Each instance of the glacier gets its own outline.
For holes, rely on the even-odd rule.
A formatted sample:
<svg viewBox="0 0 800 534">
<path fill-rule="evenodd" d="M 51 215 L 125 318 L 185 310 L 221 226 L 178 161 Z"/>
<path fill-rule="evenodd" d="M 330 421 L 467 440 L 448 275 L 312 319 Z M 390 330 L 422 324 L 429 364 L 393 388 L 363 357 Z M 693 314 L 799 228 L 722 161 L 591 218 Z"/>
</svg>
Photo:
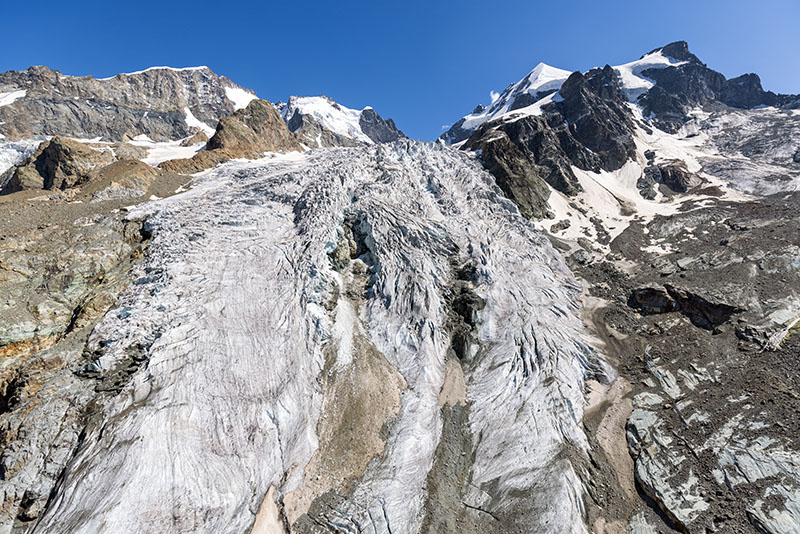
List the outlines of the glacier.
<svg viewBox="0 0 800 534">
<path fill-rule="evenodd" d="M 606 380 L 602 358 L 585 341 L 577 301 L 581 288 L 549 241 L 518 213 L 473 155 L 404 139 L 391 144 L 271 155 L 256 161 L 237 160 L 197 175 L 190 191 L 132 208 L 127 218 L 144 221 L 151 238 L 145 259 L 134 267 L 131 285 L 91 333 L 86 353 L 92 355 L 84 370 L 102 377 L 128 371 L 132 377 L 121 393 L 99 407 L 34 532 L 279 532 L 405 533 L 435 531 L 428 509 L 434 497 L 463 522 L 463 532 L 585 533 L 584 489 L 579 475 L 589 447 L 582 423 L 585 379 Z"/>
</svg>

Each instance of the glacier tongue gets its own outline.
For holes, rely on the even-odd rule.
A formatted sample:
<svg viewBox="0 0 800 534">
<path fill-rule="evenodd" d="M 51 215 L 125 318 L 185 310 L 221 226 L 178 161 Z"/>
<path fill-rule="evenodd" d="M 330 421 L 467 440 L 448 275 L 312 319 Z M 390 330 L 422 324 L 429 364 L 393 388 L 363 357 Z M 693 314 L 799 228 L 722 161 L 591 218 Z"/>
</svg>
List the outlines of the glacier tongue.
<svg viewBox="0 0 800 534">
<path fill-rule="evenodd" d="M 447 502 L 471 532 L 585 532 L 582 486 L 568 458 L 580 458 L 588 445 L 582 429 L 583 379 L 599 371 L 598 359 L 582 341 L 575 299 L 580 289 L 550 243 L 527 223 L 469 154 L 404 140 L 390 145 L 322 150 L 225 165 L 198 177 L 192 191 L 137 208 L 130 217 L 147 216 L 153 235 L 147 259 L 136 267 L 132 286 L 93 332 L 90 345 L 98 357 L 91 367 L 106 376 L 139 366 L 125 390 L 102 408 L 35 532 L 244 532 L 256 525 L 263 532 L 325 532 L 417 533 L 431 526 L 429 498 L 448 482 L 456 485 Z M 442 462 L 445 415 L 457 409 L 467 415 L 463 426 L 465 477 L 445 481 L 448 462 Z M 440 406 L 454 367 L 462 371 L 466 397 Z M 485 302 L 462 320 L 455 302 L 459 286 L 469 298 Z M 457 359 L 453 349 L 457 321 L 469 334 Z"/>
</svg>

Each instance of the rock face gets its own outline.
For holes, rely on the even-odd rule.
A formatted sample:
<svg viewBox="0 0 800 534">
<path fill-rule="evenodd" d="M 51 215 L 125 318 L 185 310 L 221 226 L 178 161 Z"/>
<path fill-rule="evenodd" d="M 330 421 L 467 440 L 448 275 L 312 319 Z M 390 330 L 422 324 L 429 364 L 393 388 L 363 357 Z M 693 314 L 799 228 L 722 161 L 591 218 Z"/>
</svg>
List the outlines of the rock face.
<svg viewBox="0 0 800 534">
<path fill-rule="evenodd" d="M 81 138 L 102 138 L 109 141 L 118 141 L 145 134 L 155 141 L 182 139 L 198 130 L 198 123 L 212 131 L 221 117 L 231 115 L 241 102 L 241 95 L 256 97 L 251 92 L 216 74 L 206 67 L 179 69 L 159 67 L 132 74 L 122 74 L 106 79 L 67 76 L 46 67 L 32 67 L 25 71 L 11 71 L 0 74 L 0 92 L 19 92 L 22 96 L 9 105 L 0 106 L 0 134 L 10 139 L 57 135 Z"/>
<path fill-rule="evenodd" d="M 777 95 L 762 88 L 759 77 L 754 74 L 747 74 L 728 80 L 721 74 L 709 68 L 690 52 L 686 42 L 679 41 L 653 51 L 677 60 L 682 63 L 670 68 L 645 70 L 641 73 L 655 81 L 655 86 L 639 98 L 639 102 L 644 108 L 645 115 L 653 112 L 656 125 L 663 130 L 672 132 L 676 131 L 689 119 L 688 112 L 693 108 L 718 104 L 722 104 L 739 108 L 754 108 L 760 106 L 773 106 L 793 103 L 798 98 L 794 95 Z"/>
<path fill-rule="evenodd" d="M 392 142 L 405 137 L 405 136 L 396 126 L 392 119 L 383 119 L 372 107 L 368 107 L 361 111 L 359 119 L 359 125 L 362 131 L 368 137 L 375 143 L 383 143 Z"/>
<path fill-rule="evenodd" d="M 146 238 L 141 222 L 126 222 L 97 205 L 41 202 L 25 207 L 7 198 L 0 201 L 0 208 L 5 222 L 0 239 L 0 354 L 3 360 L 0 369 L 0 531 L 10 532 L 14 526 L 22 531 L 28 530 L 43 511 L 53 488 L 81 440 L 86 421 L 93 410 L 91 402 L 113 387 L 111 380 L 103 386 L 74 374 L 83 364 L 84 343 L 93 326 L 109 309 L 128 282 L 127 272 L 132 261 L 141 256 L 141 247 Z"/>
<path fill-rule="evenodd" d="M 11 172 L 0 190 L 0 194 L 6 194 L 29 189 L 67 189 L 87 182 L 95 169 L 106 165 L 114 161 L 114 156 L 111 152 L 106 150 L 102 151 L 94 150 L 83 143 L 59 137 L 55 137 L 50 140 L 42 143 L 33 155 Z"/>
<path fill-rule="evenodd" d="M 207 143 L 207 150 L 221 150 L 238 157 L 255 157 L 267 151 L 298 150 L 300 146 L 288 130 L 271 103 L 264 100 L 252 100 L 245 109 L 239 110 L 229 117 L 222 119 L 217 127 L 216 132 Z"/>
</svg>

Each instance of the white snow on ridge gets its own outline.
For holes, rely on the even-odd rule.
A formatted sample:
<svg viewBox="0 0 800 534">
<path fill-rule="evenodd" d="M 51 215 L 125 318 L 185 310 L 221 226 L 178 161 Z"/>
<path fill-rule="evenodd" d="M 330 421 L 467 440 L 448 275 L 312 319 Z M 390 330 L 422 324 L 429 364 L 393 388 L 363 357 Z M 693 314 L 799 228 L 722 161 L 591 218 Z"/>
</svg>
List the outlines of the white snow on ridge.
<svg viewBox="0 0 800 534">
<path fill-rule="evenodd" d="M 196 118 L 188 107 L 185 107 L 184 110 L 186 117 L 186 124 L 190 127 L 195 127 L 200 129 L 210 137 L 215 134 L 215 129 L 211 127 L 205 123 Z"/>
<path fill-rule="evenodd" d="M 246 108 L 251 101 L 258 98 L 256 94 L 242 88 L 236 87 L 226 87 L 224 88 L 226 96 L 233 104 L 235 110 Z"/>
<path fill-rule="evenodd" d="M 552 93 L 530 105 L 522 108 L 516 109 L 505 114 L 503 118 L 505 122 L 512 122 L 520 119 L 526 116 L 537 116 L 543 114 L 542 107 L 545 105 L 558 100 L 558 92 Z"/>
<path fill-rule="evenodd" d="M 518 82 L 510 85 L 499 95 L 495 91 L 489 92 L 493 102 L 487 107 L 463 117 L 461 128 L 467 131 L 473 131 L 486 122 L 508 115 L 509 120 L 516 120 L 527 115 L 538 115 L 542 113 L 542 107 L 549 102 L 559 101 L 560 96 L 557 91 L 566 79 L 571 75 L 571 71 L 564 70 L 539 63 L 530 73 Z M 642 75 L 644 70 L 679 66 L 687 63 L 666 56 L 659 50 L 632 62 L 613 67 L 620 78 L 623 90 L 630 102 L 635 102 L 639 96 L 654 86 L 655 82 Z M 556 91 L 523 108 L 511 109 L 520 95 L 534 95 L 549 91 Z"/>
<path fill-rule="evenodd" d="M 208 66 L 204 66 L 184 67 L 178 68 L 166 66 L 154 66 L 142 70 L 128 73 L 120 73 L 116 75 L 104 78 L 96 78 L 100 81 L 109 80 L 121 75 L 130 76 L 140 74 L 151 71 L 156 70 L 166 70 L 178 72 L 185 71 L 210 70 Z"/>
<path fill-rule="evenodd" d="M 17 90 L 19 91 L 5 92 L 0 92 L 0 107 L 12 104 L 13 102 L 26 96 L 28 90 Z"/>
<path fill-rule="evenodd" d="M 302 97 L 292 96 L 281 112 L 284 119 L 288 122 L 298 110 L 302 115 L 309 115 L 327 129 L 337 134 L 369 144 L 374 142 L 362 131 L 359 121 L 362 111 L 347 108 L 324 96 L 310 97 Z"/>
<path fill-rule="evenodd" d="M 534 95 L 538 93 L 558 90 L 566 79 L 570 76 L 571 72 L 540 63 L 520 81 L 507 87 L 500 95 L 495 98 L 496 93 L 492 94 L 493 101 L 491 105 L 480 112 L 465 116 L 462 128 L 473 131 L 483 123 L 509 113 L 511 107 L 520 95 Z M 541 103 L 538 108 L 528 107 L 533 114 L 541 114 Z M 516 113 L 522 110 L 512 110 Z M 548 95 L 551 99 L 553 95 Z M 532 106 L 539 103 L 535 102 Z"/>
<path fill-rule="evenodd" d="M 679 66 L 688 62 L 683 61 L 679 61 L 666 56 L 659 50 L 634 61 L 621 65 L 613 67 L 620 78 L 624 92 L 630 101 L 634 101 L 642 94 L 650 89 L 655 85 L 654 81 L 642 75 L 643 71 L 649 69 L 660 69 Z"/>
</svg>

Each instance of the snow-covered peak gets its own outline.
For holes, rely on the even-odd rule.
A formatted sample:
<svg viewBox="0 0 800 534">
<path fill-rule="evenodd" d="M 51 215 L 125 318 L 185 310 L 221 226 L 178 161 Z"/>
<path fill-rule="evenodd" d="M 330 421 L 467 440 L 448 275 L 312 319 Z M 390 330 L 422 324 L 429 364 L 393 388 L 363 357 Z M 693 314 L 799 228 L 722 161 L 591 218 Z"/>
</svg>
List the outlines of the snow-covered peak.
<svg viewBox="0 0 800 534">
<path fill-rule="evenodd" d="M 623 90 L 630 101 L 636 101 L 640 95 L 646 92 L 654 86 L 655 82 L 642 74 L 643 71 L 650 69 L 660 69 L 679 66 L 688 63 L 685 61 L 680 61 L 664 55 L 661 48 L 644 56 L 640 59 L 629 63 L 613 67 L 620 78 Z"/>
<path fill-rule="evenodd" d="M 570 71 L 557 68 L 540 62 L 524 77 L 519 81 L 510 85 L 500 94 L 492 92 L 492 103 L 487 107 L 480 106 L 472 113 L 462 118 L 456 125 L 462 130 L 462 135 L 447 142 L 462 140 L 464 131 L 469 132 L 473 131 L 486 122 L 511 113 L 516 116 L 520 114 L 540 114 L 543 105 L 559 98 L 554 94 L 570 75 Z"/>
<path fill-rule="evenodd" d="M 556 68 L 540 62 L 520 83 L 527 81 L 529 85 L 524 89 L 526 93 L 531 94 L 553 90 L 557 90 L 571 73 L 571 71 Z"/>
<path fill-rule="evenodd" d="M 303 116 L 309 116 L 322 126 L 334 133 L 351 139 L 373 145 L 373 140 L 363 132 L 360 122 L 361 115 L 367 108 L 356 110 L 342 106 L 327 96 L 306 97 L 292 96 L 286 104 L 280 108 L 282 117 L 288 124 L 297 113 Z"/>
<path fill-rule="evenodd" d="M 515 109 L 530 107 L 548 95 L 542 93 L 551 93 L 558 90 L 572 72 L 550 66 L 540 62 L 523 78 L 519 82 L 509 85 L 490 106 L 465 117 L 465 121 L 462 127 L 468 130 L 473 130 L 485 122 L 499 117 Z"/>
</svg>

